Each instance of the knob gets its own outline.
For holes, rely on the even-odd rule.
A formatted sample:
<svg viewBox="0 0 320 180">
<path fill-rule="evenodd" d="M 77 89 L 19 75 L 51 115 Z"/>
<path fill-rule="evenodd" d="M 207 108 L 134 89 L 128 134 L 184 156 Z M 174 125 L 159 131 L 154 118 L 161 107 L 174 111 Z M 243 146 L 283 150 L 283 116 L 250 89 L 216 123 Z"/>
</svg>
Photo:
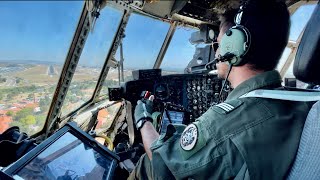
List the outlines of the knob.
<svg viewBox="0 0 320 180">
<path fill-rule="evenodd" d="M 192 83 L 193 87 L 194 86 L 197 84 L 195 80 L 193 80 Z"/>
</svg>

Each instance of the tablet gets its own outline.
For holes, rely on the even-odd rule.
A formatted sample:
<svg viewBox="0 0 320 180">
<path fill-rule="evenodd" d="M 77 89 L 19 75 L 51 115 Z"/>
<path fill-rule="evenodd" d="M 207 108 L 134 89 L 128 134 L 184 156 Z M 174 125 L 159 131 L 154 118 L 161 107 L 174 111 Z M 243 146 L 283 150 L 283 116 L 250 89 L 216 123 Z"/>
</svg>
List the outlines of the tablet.
<svg viewBox="0 0 320 180">
<path fill-rule="evenodd" d="M 92 179 L 99 180 L 112 179 L 113 174 L 119 160 L 119 159 L 114 153 L 98 143 L 90 136 L 77 127 L 75 123 L 67 123 L 64 127 L 47 139 L 6 169 L 3 171 L 8 175 L 12 176 L 16 179 L 44 179 L 48 180 L 71 179 Z"/>
</svg>

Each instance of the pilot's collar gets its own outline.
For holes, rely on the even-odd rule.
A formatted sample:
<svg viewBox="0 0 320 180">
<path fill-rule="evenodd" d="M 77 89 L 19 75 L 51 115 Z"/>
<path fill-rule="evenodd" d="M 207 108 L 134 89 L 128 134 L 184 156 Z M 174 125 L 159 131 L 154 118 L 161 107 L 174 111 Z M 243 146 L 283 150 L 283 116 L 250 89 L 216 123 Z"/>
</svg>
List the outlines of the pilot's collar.
<svg viewBox="0 0 320 180">
<path fill-rule="evenodd" d="M 245 81 L 239 85 L 231 92 L 227 98 L 227 100 L 229 100 L 236 99 L 245 94 L 251 91 L 258 89 L 267 89 L 279 87 L 281 86 L 281 81 L 282 83 L 281 77 L 278 71 L 274 70 L 270 71 L 267 71 L 263 73 L 257 75 Z"/>
</svg>

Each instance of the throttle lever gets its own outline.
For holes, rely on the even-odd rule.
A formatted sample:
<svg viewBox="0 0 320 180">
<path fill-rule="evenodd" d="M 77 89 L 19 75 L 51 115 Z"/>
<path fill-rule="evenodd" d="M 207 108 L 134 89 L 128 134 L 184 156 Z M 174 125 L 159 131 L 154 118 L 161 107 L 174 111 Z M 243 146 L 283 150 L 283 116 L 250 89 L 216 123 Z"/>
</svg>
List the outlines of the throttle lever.
<svg viewBox="0 0 320 180">
<path fill-rule="evenodd" d="M 141 95 L 139 96 L 144 100 L 150 99 L 148 98 L 151 96 L 151 92 L 149 91 L 142 91 Z"/>
</svg>

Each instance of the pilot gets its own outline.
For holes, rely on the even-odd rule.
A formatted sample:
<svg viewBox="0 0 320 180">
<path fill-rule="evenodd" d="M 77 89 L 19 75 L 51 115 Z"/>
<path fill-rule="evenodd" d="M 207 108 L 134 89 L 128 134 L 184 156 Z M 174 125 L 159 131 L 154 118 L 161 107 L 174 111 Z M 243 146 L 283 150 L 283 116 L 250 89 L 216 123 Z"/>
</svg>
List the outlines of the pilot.
<svg viewBox="0 0 320 180">
<path fill-rule="evenodd" d="M 219 61 L 217 65 L 219 78 L 228 79 L 234 89 L 223 103 L 212 106 L 200 117 L 194 122 L 185 127 L 169 125 L 165 134 L 160 136 L 152 125 L 152 97 L 145 102 L 138 101 L 135 111 L 136 126 L 141 133 L 146 154 L 142 156 L 134 170 L 130 175 L 129 179 L 242 179 L 284 179 L 294 161 L 305 119 L 310 107 L 304 102 L 293 102 L 282 100 L 249 97 L 243 98 L 245 94 L 257 89 L 276 89 L 281 88 L 281 77 L 275 69 L 287 43 L 290 25 L 288 9 L 284 3 L 276 0 L 250 1 L 242 6 L 233 14 L 231 10 L 222 15 L 218 42 L 217 57 Z"/>
</svg>

